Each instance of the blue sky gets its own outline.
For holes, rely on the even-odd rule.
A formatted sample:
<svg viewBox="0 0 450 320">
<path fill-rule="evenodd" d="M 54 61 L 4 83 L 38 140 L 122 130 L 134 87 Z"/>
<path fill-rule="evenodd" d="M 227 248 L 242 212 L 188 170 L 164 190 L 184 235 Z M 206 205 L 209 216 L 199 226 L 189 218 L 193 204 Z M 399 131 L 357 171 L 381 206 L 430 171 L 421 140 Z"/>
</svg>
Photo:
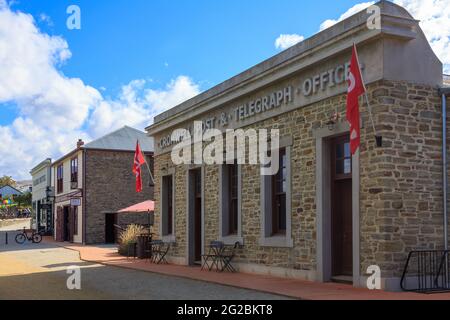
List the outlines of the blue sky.
<svg viewBox="0 0 450 320">
<path fill-rule="evenodd" d="M 59 35 L 67 40 L 72 56 L 60 69 L 67 77 L 79 77 L 87 84 L 97 88 L 106 88 L 103 94 L 113 97 L 118 94 L 120 87 L 134 79 L 153 79 L 152 86 L 161 87 L 178 75 L 183 74 L 188 75 L 200 85 L 201 90 L 207 89 L 279 52 L 274 46 L 274 41 L 282 33 L 298 33 L 307 37 L 317 32 L 320 24 L 328 18 L 337 18 L 347 9 L 360 2 L 348 0 L 315 2 L 311 1 L 283 0 L 271 1 L 249 0 L 242 1 L 230 0 L 213 1 L 209 0 L 188 1 L 174 0 L 132 0 L 94 0 L 77 1 L 71 0 L 19 0 L 11 7 L 33 15 L 41 31 L 53 35 Z M 82 30 L 68 30 L 66 26 L 66 8 L 72 4 L 77 4 L 81 8 Z M 18 115 L 10 104 L 7 115 L 0 118 L 0 125 L 9 123 Z M 40 19 L 43 13 L 51 19 L 50 25 Z"/>
<path fill-rule="evenodd" d="M 55 159 L 74 148 L 79 137 L 87 142 L 125 125 L 129 125 L 142 130 L 151 123 L 154 116 L 278 53 L 282 50 L 367 7 L 372 3 L 355 0 L 326 1 L 274 0 L 132 0 L 0 0 L 0 113 L 0 175 L 10 175 L 18 179 L 29 179 L 29 170 L 48 156 Z M 421 26 L 438 56 L 445 64 L 446 71 L 450 74 L 450 0 L 394 0 L 412 13 L 414 17 L 421 20 Z M 81 30 L 69 30 L 65 24 L 69 16 L 66 11 L 71 4 L 81 8 Z"/>
</svg>

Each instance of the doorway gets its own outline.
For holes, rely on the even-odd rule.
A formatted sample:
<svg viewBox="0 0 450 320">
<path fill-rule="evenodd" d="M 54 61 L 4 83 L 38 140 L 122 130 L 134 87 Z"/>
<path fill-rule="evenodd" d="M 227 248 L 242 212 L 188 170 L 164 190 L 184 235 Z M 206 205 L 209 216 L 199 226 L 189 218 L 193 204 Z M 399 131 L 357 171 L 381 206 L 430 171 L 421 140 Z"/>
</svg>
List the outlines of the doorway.
<svg viewBox="0 0 450 320">
<path fill-rule="evenodd" d="M 68 206 L 64 206 L 63 209 L 63 240 L 66 242 L 73 242 L 73 231 L 71 227 L 72 223 L 72 221 L 71 208 Z"/>
<path fill-rule="evenodd" d="M 203 206 L 202 168 L 198 168 L 189 171 L 188 175 L 189 209 L 189 257 L 188 255 L 189 265 L 197 265 L 201 264 L 203 235 L 203 220 L 202 216 Z"/>
<path fill-rule="evenodd" d="M 331 193 L 331 237 L 332 243 L 331 248 L 332 270 L 332 280 L 338 281 L 353 282 L 353 229 L 352 194 L 352 156 L 350 150 L 350 140 L 348 135 L 334 138 L 330 141 L 331 161 L 330 189 Z"/>
<path fill-rule="evenodd" d="M 115 224 L 117 224 L 117 215 L 114 213 L 107 213 L 105 216 L 105 243 L 109 244 L 113 244 L 116 243 Z"/>
</svg>

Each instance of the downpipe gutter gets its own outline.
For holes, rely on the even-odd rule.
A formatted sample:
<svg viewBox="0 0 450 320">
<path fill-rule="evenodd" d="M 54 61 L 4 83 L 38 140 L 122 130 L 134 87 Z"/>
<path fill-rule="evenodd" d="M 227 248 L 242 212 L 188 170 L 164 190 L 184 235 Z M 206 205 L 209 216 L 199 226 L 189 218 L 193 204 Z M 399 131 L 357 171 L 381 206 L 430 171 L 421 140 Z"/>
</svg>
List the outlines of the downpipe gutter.
<svg viewBox="0 0 450 320">
<path fill-rule="evenodd" d="M 447 252 L 449 239 L 448 238 L 448 176 L 447 149 L 447 111 L 446 100 L 449 95 L 450 97 L 450 88 L 441 88 L 439 91 L 442 97 L 442 117 L 443 121 L 442 130 L 443 137 L 442 142 L 443 154 L 442 152 L 443 166 L 443 208 L 444 222 L 443 226 L 444 230 L 444 248 Z"/>
</svg>

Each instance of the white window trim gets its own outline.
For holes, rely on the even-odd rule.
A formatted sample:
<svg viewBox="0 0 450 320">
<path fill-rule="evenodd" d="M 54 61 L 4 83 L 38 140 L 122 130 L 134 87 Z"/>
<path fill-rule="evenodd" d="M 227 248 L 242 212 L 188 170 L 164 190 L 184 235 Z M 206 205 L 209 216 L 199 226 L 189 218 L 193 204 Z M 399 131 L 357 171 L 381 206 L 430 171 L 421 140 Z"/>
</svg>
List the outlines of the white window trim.
<svg viewBox="0 0 450 320">
<path fill-rule="evenodd" d="M 237 241 L 243 246 L 244 242 L 242 235 L 242 165 L 238 164 L 238 230 L 236 235 L 224 235 L 224 223 L 223 219 L 225 214 L 223 204 L 225 195 L 224 194 L 223 185 L 224 187 L 224 169 L 227 164 L 219 166 L 219 195 L 220 199 L 219 204 L 219 229 L 220 241 L 227 245 L 234 245 Z"/>
<path fill-rule="evenodd" d="M 165 177 L 172 177 L 172 235 L 163 235 L 163 214 L 164 210 L 163 206 L 163 202 L 161 200 L 160 212 L 160 220 L 159 231 L 161 238 L 163 242 L 172 243 L 176 243 L 176 215 L 175 198 L 176 200 L 175 191 L 175 168 L 171 168 L 163 175 L 161 175 L 160 186 L 160 198 L 163 199 L 163 188 L 164 184 L 163 182 Z"/>
<path fill-rule="evenodd" d="M 269 236 L 270 230 L 266 230 L 266 202 L 265 196 L 266 190 L 266 185 L 265 180 L 268 178 L 265 176 L 261 176 L 260 201 L 260 209 L 261 213 L 260 220 L 261 225 L 260 234 L 259 245 L 265 247 L 293 248 L 294 244 L 292 237 L 292 186 L 291 155 L 293 141 L 292 137 L 287 137 L 280 140 L 279 148 L 286 148 L 287 165 L 286 169 L 287 173 L 286 207 L 286 235 L 277 235 Z"/>
</svg>

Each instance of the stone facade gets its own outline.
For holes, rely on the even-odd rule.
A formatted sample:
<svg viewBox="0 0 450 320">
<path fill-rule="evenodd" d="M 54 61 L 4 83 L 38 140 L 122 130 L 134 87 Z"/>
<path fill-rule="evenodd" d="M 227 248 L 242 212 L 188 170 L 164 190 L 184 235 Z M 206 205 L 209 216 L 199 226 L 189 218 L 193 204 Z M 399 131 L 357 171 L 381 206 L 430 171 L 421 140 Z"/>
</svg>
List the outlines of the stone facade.
<svg viewBox="0 0 450 320">
<path fill-rule="evenodd" d="M 443 223 L 442 154 L 442 125 L 441 102 L 437 89 L 429 86 L 399 82 L 382 81 L 371 94 L 375 115 L 375 120 L 384 140 L 382 149 L 368 149 L 364 144 L 362 150 L 361 167 L 361 271 L 374 264 L 379 265 L 386 276 L 399 277 L 409 252 L 413 250 L 442 249 L 444 245 L 442 227 Z"/>
<path fill-rule="evenodd" d="M 382 28 L 376 31 L 367 29 L 365 12 L 361 12 L 315 36 L 188 101 L 156 117 L 155 123 L 147 129 L 157 142 L 155 156 L 155 219 L 158 232 L 161 219 L 161 177 L 174 172 L 175 222 L 175 240 L 169 256 L 176 262 L 188 264 L 187 224 L 188 220 L 187 182 L 190 166 L 173 164 L 167 139 L 174 129 L 187 128 L 196 120 L 204 121 L 205 126 L 215 122 L 214 129 L 278 129 L 282 140 L 289 141 L 290 163 L 290 212 L 292 245 L 268 245 L 261 242 L 262 224 L 261 194 L 262 186 L 259 166 L 241 165 L 241 223 L 243 246 L 238 252 L 235 262 L 240 269 L 322 281 L 330 280 L 331 241 L 331 214 L 327 216 L 331 209 L 331 201 L 330 180 L 326 181 L 330 152 L 323 145 L 332 138 L 349 132 L 346 120 L 347 82 L 341 81 L 329 82 L 338 78 L 340 69 L 343 75 L 354 42 L 358 44 L 358 50 L 376 131 L 383 139 L 382 147 L 377 147 L 366 101 L 360 98 L 361 125 L 361 145 L 353 160 L 352 185 L 353 253 L 353 284 L 357 286 L 365 285 L 367 267 L 374 265 L 380 266 L 385 286 L 398 287 L 408 253 L 415 250 L 444 248 L 443 232 L 442 107 L 439 89 L 442 84 L 442 65 L 432 51 L 417 22 L 404 9 L 382 0 Z M 203 177 L 203 252 L 211 241 L 220 239 L 220 189 L 221 181 L 219 164 L 202 167 Z M 284 93 L 286 88 L 292 88 L 292 99 L 277 108 L 251 114 L 251 104 L 276 92 Z M 339 115 L 338 122 L 330 126 L 329 122 L 334 112 Z M 223 127 L 219 120 L 230 119 Z"/>
<path fill-rule="evenodd" d="M 376 148 L 365 104 L 360 108 L 363 121 L 362 140 L 360 151 L 360 272 L 364 275 L 367 267 L 374 264 L 379 265 L 386 277 L 400 277 L 409 250 L 443 248 L 442 231 L 442 136 L 441 103 L 437 88 L 403 82 L 379 81 L 368 86 L 368 95 L 372 107 L 377 130 L 383 137 L 383 148 Z M 236 261 L 245 264 L 255 264 L 312 272 L 316 271 L 316 244 L 317 232 L 316 209 L 316 182 L 315 177 L 316 159 L 315 140 L 312 134 L 314 128 L 324 127 L 331 110 L 337 108 L 341 119 L 345 118 L 345 94 L 269 119 L 251 126 L 251 128 L 279 128 L 281 137 L 290 136 L 294 139 L 291 157 L 292 173 L 292 228 L 293 248 L 272 248 L 259 246 L 260 233 L 260 186 L 259 166 L 246 165 L 242 166 L 242 232 L 244 247 L 239 253 Z M 219 239 L 219 166 L 205 166 L 205 189 L 208 194 L 205 198 L 204 243 Z M 175 166 L 176 226 L 176 243 L 171 253 L 178 261 L 186 257 L 186 166 Z M 156 181 L 160 181 L 162 173 L 173 166 L 168 153 L 157 157 L 155 163 Z M 157 200 L 155 215 L 156 225 L 155 230 L 159 230 L 160 204 Z M 155 198 L 160 199 L 160 184 L 155 185 Z"/>
<path fill-rule="evenodd" d="M 85 242 L 88 244 L 101 243 L 105 243 L 105 213 L 114 212 L 124 208 L 149 199 L 153 199 L 153 187 L 150 187 L 150 175 L 144 167 L 142 171 L 143 188 L 143 192 L 139 194 L 135 192 L 135 178 L 131 170 L 134 159 L 134 152 L 85 149 L 86 154 L 85 167 L 86 179 L 85 183 L 86 193 L 84 216 L 86 220 L 86 237 Z M 147 160 L 151 166 L 152 160 L 147 155 Z"/>
</svg>

